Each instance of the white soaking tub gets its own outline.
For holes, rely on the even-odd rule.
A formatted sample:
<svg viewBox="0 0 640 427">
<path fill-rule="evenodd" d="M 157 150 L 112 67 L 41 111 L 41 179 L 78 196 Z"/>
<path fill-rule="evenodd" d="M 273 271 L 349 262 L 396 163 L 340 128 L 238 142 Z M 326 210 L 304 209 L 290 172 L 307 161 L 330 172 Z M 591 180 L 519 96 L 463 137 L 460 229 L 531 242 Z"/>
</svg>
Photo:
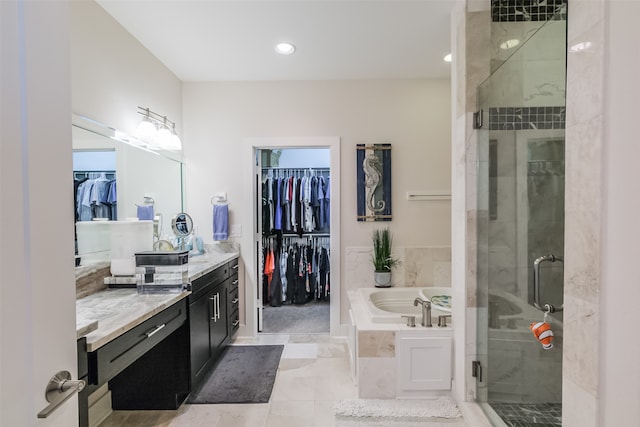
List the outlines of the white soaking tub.
<svg viewBox="0 0 640 427">
<path fill-rule="evenodd" d="M 407 319 L 401 316 L 415 316 L 417 325 L 421 322 L 422 310 L 421 305 L 415 306 L 413 301 L 418 298 L 431 300 L 434 297 L 451 297 L 451 288 L 447 287 L 404 288 L 400 288 L 380 289 L 363 288 L 359 289 L 365 302 L 370 315 L 370 321 L 374 323 L 406 323 Z M 432 302 L 432 324 L 437 324 L 438 316 L 451 314 L 451 309 L 444 306 L 438 306 Z M 447 323 L 451 324 L 450 318 Z M 442 300 L 447 298 L 439 298 Z"/>
</svg>

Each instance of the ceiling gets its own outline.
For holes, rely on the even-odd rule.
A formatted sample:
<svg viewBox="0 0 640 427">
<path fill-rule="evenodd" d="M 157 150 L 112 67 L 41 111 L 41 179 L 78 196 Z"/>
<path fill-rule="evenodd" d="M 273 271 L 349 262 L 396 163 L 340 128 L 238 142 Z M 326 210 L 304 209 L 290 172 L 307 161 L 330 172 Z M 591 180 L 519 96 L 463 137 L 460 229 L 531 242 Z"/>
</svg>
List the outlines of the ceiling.
<svg viewBox="0 0 640 427">
<path fill-rule="evenodd" d="M 252 1 L 238 0 L 223 1 L 213 0 L 96 0 L 100 5 L 182 81 L 231 81 L 444 78 L 450 77 L 450 66 L 441 59 L 450 51 L 450 14 L 455 0 L 339 0 L 292 0 L 286 1 L 256 0 Z M 274 53 L 274 45 L 286 40 L 296 46 L 296 52 L 287 56 Z"/>
</svg>

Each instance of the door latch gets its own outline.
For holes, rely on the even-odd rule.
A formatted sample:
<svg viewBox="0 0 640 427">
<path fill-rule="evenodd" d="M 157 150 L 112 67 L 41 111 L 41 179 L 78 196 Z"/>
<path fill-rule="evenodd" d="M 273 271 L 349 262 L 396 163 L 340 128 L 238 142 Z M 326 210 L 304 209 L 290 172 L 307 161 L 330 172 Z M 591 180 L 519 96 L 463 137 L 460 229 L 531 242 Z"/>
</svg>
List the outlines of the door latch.
<svg viewBox="0 0 640 427">
<path fill-rule="evenodd" d="M 67 371 L 60 371 L 50 379 L 45 391 L 46 400 L 51 403 L 44 409 L 37 414 L 37 418 L 46 418 L 63 403 L 75 394 L 83 390 L 86 384 L 84 380 L 71 380 L 71 374 Z"/>
<path fill-rule="evenodd" d="M 472 361 L 472 376 L 478 378 L 479 382 L 482 382 L 482 367 L 480 361 L 475 360 L 477 361 Z"/>
</svg>

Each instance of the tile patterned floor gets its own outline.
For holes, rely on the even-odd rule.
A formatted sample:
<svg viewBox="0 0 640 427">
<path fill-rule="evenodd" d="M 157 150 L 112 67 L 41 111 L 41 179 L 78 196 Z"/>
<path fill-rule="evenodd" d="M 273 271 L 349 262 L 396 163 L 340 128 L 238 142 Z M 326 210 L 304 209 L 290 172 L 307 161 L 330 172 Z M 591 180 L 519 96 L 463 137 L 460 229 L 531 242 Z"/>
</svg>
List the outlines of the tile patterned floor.
<svg viewBox="0 0 640 427">
<path fill-rule="evenodd" d="M 235 345 L 278 344 L 285 345 L 270 402 L 265 404 L 243 404 L 183 405 L 176 411 L 115 411 L 99 427 L 190 427 L 194 426 L 223 427 L 336 427 L 333 407 L 336 400 L 357 398 L 357 389 L 351 378 L 346 340 L 332 338 L 327 334 L 311 334 L 279 335 L 261 334 L 257 339 L 237 339 Z"/>
<path fill-rule="evenodd" d="M 177 411 L 114 411 L 99 427 L 191 427 L 196 426 L 219 427 L 466 427 L 461 418 L 449 420 L 433 419 L 429 421 L 410 421 L 383 419 L 335 417 L 334 403 L 342 399 L 357 399 L 357 388 L 352 382 L 346 338 L 332 338 L 327 334 L 261 334 L 257 339 L 237 339 L 233 345 L 285 344 L 269 404 L 244 404 L 182 405 Z"/>
<path fill-rule="evenodd" d="M 562 424 L 562 405 L 559 403 L 534 404 L 514 403 L 497 403 L 495 402 L 490 404 L 494 411 L 500 416 L 507 426 L 512 427 L 560 427 Z"/>
</svg>

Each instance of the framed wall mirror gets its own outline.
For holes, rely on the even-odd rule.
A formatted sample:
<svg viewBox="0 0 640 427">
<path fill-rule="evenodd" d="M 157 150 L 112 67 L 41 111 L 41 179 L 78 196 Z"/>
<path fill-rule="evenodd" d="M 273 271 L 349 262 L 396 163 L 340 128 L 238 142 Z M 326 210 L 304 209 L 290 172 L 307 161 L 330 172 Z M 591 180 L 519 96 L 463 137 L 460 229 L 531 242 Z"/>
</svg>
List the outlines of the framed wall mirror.
<svg viewBox="0 0 640 427">
<path fill-rule="evenodd" d="M 152 203 L 154 213 L 159 214 L 159 238 L 172 235 L 171 219 L 175 214 L 183 211 L 183 166 L 180 153 L 153 151 L 135 144 L 134 139 L 113 128 L 94 120 L 78 115 L 72 115 L 72 130 L 74 161 L 74 211 L 76 215 L 76 265 L 86 265 L 110 260 L 110 242 L 109 221 L 138 218 L 138 207 Z M 102 203 L 91 202 L 92 198 L 78 191 L 91 183 L 87 180 L 95 180 L 94 184 L 99 184 L 103 200 L 109 201 L 99 208 Z"/>
</svg>

